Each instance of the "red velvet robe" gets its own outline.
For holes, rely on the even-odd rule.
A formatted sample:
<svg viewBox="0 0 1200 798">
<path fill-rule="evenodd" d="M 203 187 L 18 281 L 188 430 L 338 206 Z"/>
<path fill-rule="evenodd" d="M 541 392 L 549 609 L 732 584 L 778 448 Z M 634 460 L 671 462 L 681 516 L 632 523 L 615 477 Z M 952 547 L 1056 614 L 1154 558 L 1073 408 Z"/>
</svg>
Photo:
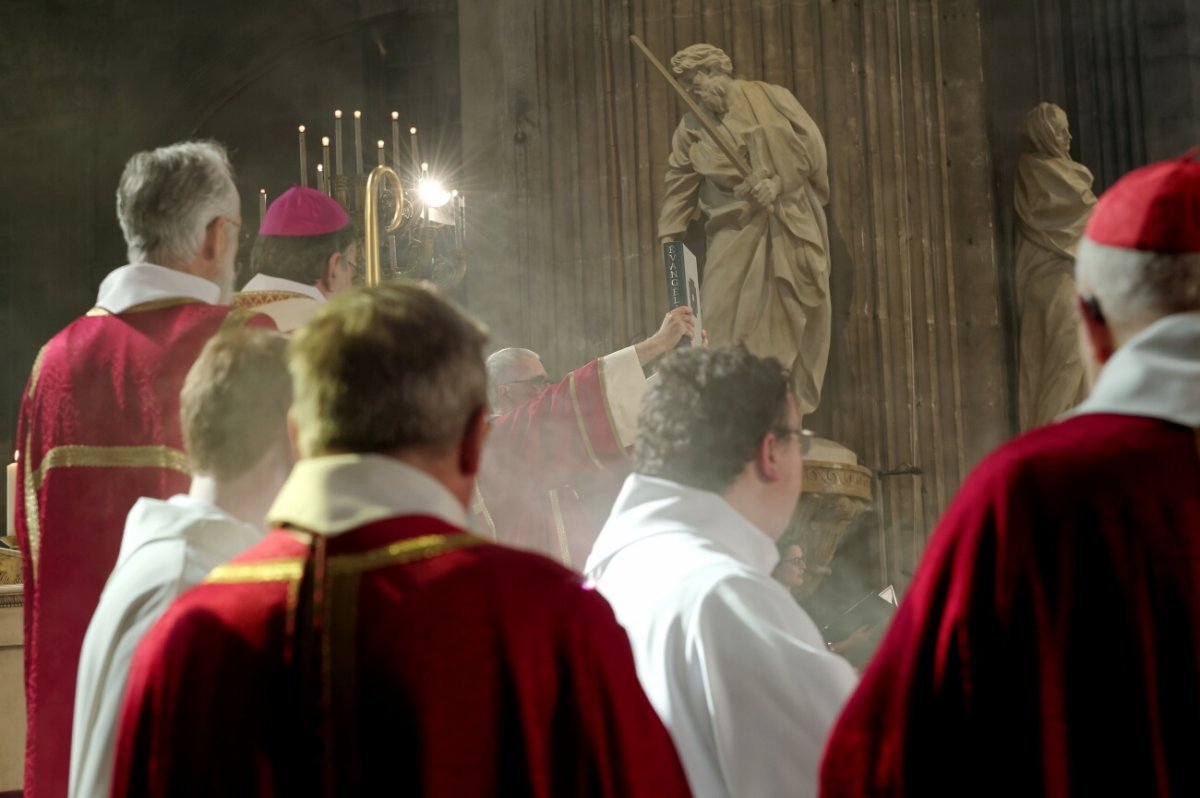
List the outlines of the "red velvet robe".
<svg viewBox="0 0 1200 798">
<path fill-rule="evenodd" d="M 615 432 L 607 407 L 599 360 L 594 360 L 516 409 L 493 419 L 474 509 L 476 528 L 503 543 L 539 552 L 567 566 L 582 569 L 598 533 L 598 525 L 588 512 L 588 501 L 610 507 L 623 479 L 628 473 L 628 457 Z"/>
<path fill-rule="evenodd" d="M 1021 436 L 992 455 L 972 473 L 935 531 L 916 576 L 880 648 L 829 739 L 823 764 L 821 793 L 826 796 L 1136 796 L 1200 795 L 1200 463 L 1195 430 L 1163 421 L 1134 416 L 1095 414 L 1077 416 Z"/>
<path fill-rule="evenodd" d="M 24 554 L 25 669 L 27 713 L 26 796 L 63 796 L 67 792 L 76 672 L 82 640 L 102 589 L 116 561 L 126 515 L 139 496 L 165 498 L 188 489 L 190 479 L 179 425 L 179 392 L 187 372 L 207 340 L 230 319 L 230 308 L 183 300 L 140 305 L 116 316 L 98 309 L 78 319 L 52 338 L 39 353 L 23 396 L 18 429 L 18 493 L 14 526 Z M 252 317 L 253 324 L 271 325 L 265 317 Z"/>
<path fill-rule="evenodd" d="M 386 519 L 309 544 L 280 529 L 179 599 L 143 640 L 132 663 L 119 729 L 112 794 L 124 796 L 421 795 L 429 798 L 468 796 L 686 796 L 687 784 L 671 740 L 639 686 L 627 637 L 600 595 L 582 586 L 582 578 L 541 557 L 496 545 L 429 516 L 411 515 Z"/>
</svg>

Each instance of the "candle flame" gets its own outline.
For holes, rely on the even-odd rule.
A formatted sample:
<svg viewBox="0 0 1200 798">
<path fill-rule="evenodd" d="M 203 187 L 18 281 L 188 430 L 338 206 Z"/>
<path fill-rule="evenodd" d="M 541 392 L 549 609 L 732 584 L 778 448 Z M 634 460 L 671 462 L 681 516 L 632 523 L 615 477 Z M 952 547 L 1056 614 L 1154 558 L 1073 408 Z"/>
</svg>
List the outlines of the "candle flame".
<svg viewBox="0 0 1200 798">
<path fill-rule="evenodd" d="M 417 129 L 415 126 L 410 128 L 410 134 L 414 135 L 417 133 Z"/>
<path fill-rule="evenodd" d="M 394 111 L 390 113 L 393 120 L 398 120 L 399 115 L 397 111 Z"/>
<path fill-rule="evenodd" d="M 321 140 L 323 146 L 329 146 L 329 144 L 330 140 L 328 136 L 323 136 Z"/>
<path fill-rule="evenodd" d="M 316 168 L 318 173 L 324 172 L 323 171 L 323 165 L 318 163 Z"/>
<path fill-rule="evenodd" d="M 377 145 L 379 149 L 383 149 L 385 145 L 384 141 L 382 140 L 378 140 Z"/>
<path fill-rule="evenodd" d="M 335 110 L 334 114 L 336 119 L 341 119 L 342 117 L 343 112 L 340 110 Z"/>
<path fill-rule="evenodd" d="M 361 111 L 357 110 L 355 110 L 354 113 L 354 117 L 358 120 L 361 116 Z"/>
<path fill-rule="evenodd" d="M 455 189 L 451 191 L 451 196 L 456 198 L 459 194 L 459 190 Z"/>
<path fill-rule="evenodd" d="M 298 129 L 300 133 L 304 133 L 306 129 L 304 125 L 300 125 Z"/>
<path fill-rule="evenodd" d="M 429 166 L 428 162 L 422 162 L 421 167 L 422 171 L 428 171 L 429 167 Z"/>
<path fill-rule="evenodd" d="M 266 189 L 264 188 L 260 188 L 260 194 L 265 196 L 266 194 Z"/>
</svg>

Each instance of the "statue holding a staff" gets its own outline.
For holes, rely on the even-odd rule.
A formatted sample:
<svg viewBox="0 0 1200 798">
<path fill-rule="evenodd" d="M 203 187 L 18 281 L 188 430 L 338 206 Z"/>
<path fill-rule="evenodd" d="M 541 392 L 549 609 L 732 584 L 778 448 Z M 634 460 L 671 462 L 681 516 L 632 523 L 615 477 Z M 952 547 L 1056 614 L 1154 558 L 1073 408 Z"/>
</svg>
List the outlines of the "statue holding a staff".
<svg viewBox="0 0 1200 798">
<path fill-rule="evenodd" d="M 828 359 L 831 321 L 828 230 L 823 206 L 829 199 L 826 148 L 821 133 L 810 116 L 787 89 L 762 82 L 734 79 L 731 59 L 718 47 L 696 43 L 671 58 L 669 73 L 635 37 L 635 43 L 683 97 L 689 108 L 674 133 L 658 232 L 663 241 L 680 239 L 696 213 L 706 218 L 707 255 L 700 291 L 706 331 L 714 345 L 744 344 L 756 355 L 774 357 L 791 371 L 799 410 L 805 414 L 817 407 Z"/>
</svg>

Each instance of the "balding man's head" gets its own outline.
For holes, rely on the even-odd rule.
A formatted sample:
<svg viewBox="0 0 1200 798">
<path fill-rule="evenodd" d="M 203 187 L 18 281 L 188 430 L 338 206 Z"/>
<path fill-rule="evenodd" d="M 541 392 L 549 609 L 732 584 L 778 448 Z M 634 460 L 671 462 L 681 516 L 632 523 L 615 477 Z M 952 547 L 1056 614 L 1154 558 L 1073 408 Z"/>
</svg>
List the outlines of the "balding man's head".
<svg viewBox="0 0 1200 798">
<path fill-rule="evenodd" d="M 494 412 L 504 415 L 535 396 L 549 384 L 546 370 L 538 354 L 528 349 L 511 347 L 497 351 L 488 358 L 486 363 L 489 386 L 489 398 Z"/>
</svg>

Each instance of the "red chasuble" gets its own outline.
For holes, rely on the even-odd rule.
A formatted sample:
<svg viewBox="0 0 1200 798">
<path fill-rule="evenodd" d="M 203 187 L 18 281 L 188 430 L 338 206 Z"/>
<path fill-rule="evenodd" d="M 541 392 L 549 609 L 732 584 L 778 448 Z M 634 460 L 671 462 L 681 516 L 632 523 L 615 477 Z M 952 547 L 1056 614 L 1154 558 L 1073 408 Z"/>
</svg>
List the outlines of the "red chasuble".
<svg viewBox="0 0 1200 798">
<path fill-rule="evenodd" d="M 493 419 L 474 508 L 476 528 L 503 543 L 539 552 L 567 566 L 582 569 L 599 529 L 584 506 L 593 499 L 610 507 L 623 478 L 628 474 L 628 456 L 618 439 L 608 410 L 600 361 L 594 360 L 516 409 Z"/>
<path fill-rule="evenodd" d="M 1032 431 L 993 453 L 970 477 L 935 531 L 917 574 L 884 641 L 832 734 L 822 766 L 823 796 L 1169 796 L 1200 795 L 1200 461 L 1194 429 L 1138 416 L 1089 414 Z"/>
<path fill-rule="evenodd" d="M 102 589 L 117 559 L 126 514 L 139 496 L 164 498 L 187 490 L 190 479 L 179 426 L 179 392 L 188 370 L 206 342 L 223 324 L 244 321 L 244 315 L 230 316 L 229 308 L 184 300 L 170 300 L 137 306 L 116 316 L 98 308 L 73 322 L 45 345 L 37 357 L 22 400 L 18 431 L 18 483 L 24 500 L 16 503 L 15 526 L 24 556 L 25 612 L 25 666 L 27 713 L 25 796 L 63 796 L 67 792 L 76 671 L 83 638 Z M 266 317 L 253 317 L 252 323 L 270 325 Z"/>
<path fill-rule="evenodd" d="M 627 638 L 603 598 L 581 584 L 581 577 L 541 557 L 489 543 L 432 517 L 411 515 L 381 520 L 333 537 L 315 537 L 311 544 L 279 529 L 179 599 L 143 639 L 132 664 L 119 726 L 113 794 L 124 796 L 209 796 L 420 795 L 429 798 L 468 796 L 686 796 L 687 783 L 670 738 L 640 688 Z"/>
</svg>

